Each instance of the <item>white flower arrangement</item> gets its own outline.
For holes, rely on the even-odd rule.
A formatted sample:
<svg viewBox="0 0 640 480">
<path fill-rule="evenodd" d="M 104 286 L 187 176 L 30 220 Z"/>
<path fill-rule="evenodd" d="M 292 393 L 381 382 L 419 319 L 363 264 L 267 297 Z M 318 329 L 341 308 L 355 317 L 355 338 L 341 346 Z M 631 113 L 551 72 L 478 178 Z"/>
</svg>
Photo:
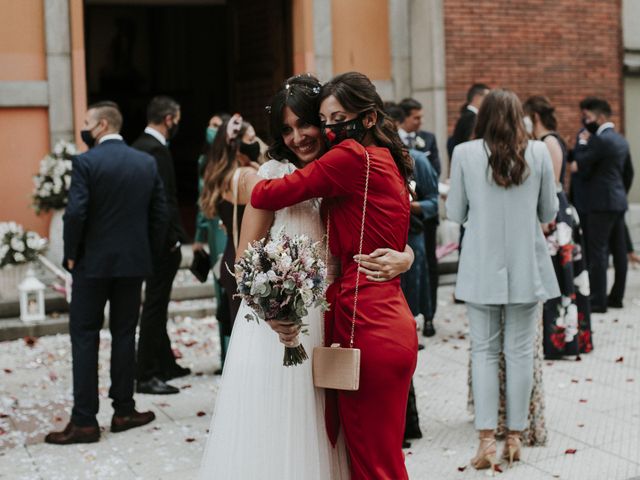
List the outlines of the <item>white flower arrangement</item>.
<svg viewBox="0 0 640 480">
<path fill-rule="evenodd" d="M 47 241 L 34 232 L 30 231 L 25 231 L 22 226 L 13 222 L 0 222 L 0 269 L 8 265 L 14 265 L 26 263 L 34 260 L 46 249 Z"/>
<path fill-rule="evenodd" d="M 39 172 L 33 178 L 34 183 L 33 198 L 33 205 L 37 214 L 51 210 L 59 210 L 65 208 L 69 189 L 71 182 L 72 158 L 77 152 L 75 144 L 61 140 L 56 143 L 52 152 L 47 155 L 41 160 Z"/>
</svg>

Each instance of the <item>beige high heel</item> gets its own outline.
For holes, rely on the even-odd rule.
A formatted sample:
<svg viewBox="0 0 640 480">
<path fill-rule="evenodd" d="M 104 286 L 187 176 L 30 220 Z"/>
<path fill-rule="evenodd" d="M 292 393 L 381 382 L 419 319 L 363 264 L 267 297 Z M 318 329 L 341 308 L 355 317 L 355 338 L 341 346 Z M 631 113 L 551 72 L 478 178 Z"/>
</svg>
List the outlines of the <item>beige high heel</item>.
<svg viewBox="0 0 640 480">
<path fill-rule="evenodd" d="M 499 463 L 497 459 L 497 446 L 494 432 L 484 433 L 484 432 L 479 435 L 480 442 L 477 453 L 475 457 L 471 459 L 470 463 L 476 470 L 488 469 L 490 468 L 492 472 L 496 472 L 496 467 Z"/>
<path fill-rule="evenodd" d="M 503 451 L 502 458 L 509 462 L 509 467 L 511 467 L 514 461 L 519 461 L 521 456 L 521 451 L 522 447 L 521 440 L 521 432 L 517 432 L 509 431 L 506 437 L 505 447 Z"/>
</svg>

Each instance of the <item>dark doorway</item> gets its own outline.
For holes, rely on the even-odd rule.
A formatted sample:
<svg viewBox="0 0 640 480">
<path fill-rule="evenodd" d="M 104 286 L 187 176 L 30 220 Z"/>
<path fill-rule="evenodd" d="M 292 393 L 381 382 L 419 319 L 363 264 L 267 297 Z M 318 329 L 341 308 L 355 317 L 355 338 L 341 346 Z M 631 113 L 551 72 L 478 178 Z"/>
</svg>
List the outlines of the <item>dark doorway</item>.
<svg viewBox="0 0 640 480">
<path fill-rule="evenodd" d="M 291 71 L 291 39 L 290 0 L 129 0 L 85 0 L 85 43 L 88 99 L 89 103 L 105 99 L 115 100 L 120 106 L 124 117 L 123 136 L 129 144 L 142 132 L 146 123 L 146 105 L 153 96 L 163 94 L 173 97 L 181 104 L 182 116 L 179 133 L 171 143 L 170 147 L 174 158 L 179 200 L 184 226 L 193 235 L 197 194 L 197 160 L 203 149 L 205 129 L 211 115 L 217 111 L 240 112 L 266 141 L 267 121 L 264 108 L 279 84 Z"/>
</svg>

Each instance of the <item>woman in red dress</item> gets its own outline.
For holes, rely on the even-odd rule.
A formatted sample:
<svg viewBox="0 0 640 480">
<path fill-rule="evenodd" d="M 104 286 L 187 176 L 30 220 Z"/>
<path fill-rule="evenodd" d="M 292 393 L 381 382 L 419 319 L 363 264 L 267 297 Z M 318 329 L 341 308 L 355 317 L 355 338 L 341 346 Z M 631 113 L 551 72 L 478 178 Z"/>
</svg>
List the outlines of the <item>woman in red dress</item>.
<svg viewBox="0 0 640 480">
<path fill-rule="evenodd" d="M 252 195 L 252 205 L 258 209 L 277 210 L 311 198 L 324 198 L 323 211 L 330 216 L 330 246 L 332 253 L 341 260 L 342 273 L 326 294 L 332 306 L 333 325 L 329 326 L 325 344 L 338 343 L 347 348 L 350 343 L 356 276 L 360 274 L 354 346 L 361 350 L 360 389 L 354 392 L 338 391 L 338 411 L 349 452 L 352 479 L 379 479 L 398 480 L 408 478 L 401 449 L 403 438 L 408 391 L 417 360 L 417 339 L 415 322 L 402 293 L 399 278 L 383 283 L 369 281 L 364 274 L 358 272 L 358 265 L 354 259 L 359 250 L 367 167 L 367 151 L 370 159 L 370 170 L 362 252 L 366 254 L 384 246 L 403 252 L 407 240 L 410 209 L 407 179 L 411 173 L 411 161 L 390 120 L 384 116 L 382 102 L 370 80 L 364 75 L 352 72 L 337 76 L 322 88 L 320 112 L 325 137 L 332 149 L 318 160 L 282 179 L 262 181 L 255 186 Z M 328 418 L 329 433 L 334 441 L 337 432 Z"/>
</svg>

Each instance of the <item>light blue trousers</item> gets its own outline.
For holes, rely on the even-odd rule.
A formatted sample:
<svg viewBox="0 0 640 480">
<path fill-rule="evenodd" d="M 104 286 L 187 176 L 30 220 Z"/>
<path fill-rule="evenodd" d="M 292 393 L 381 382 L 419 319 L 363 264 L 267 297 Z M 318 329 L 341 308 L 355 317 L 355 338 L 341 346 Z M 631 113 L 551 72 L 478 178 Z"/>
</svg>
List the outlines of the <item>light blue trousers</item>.
<svg viewBox="0 0 640 480">
<path fill-rule="evenodd" d="M 467 303 L 468 316 L 470 325 L 472 368 L 472 386 L 475 408 L 475 429 L 480 430 L 496 429 L 498 420 L 499 394 L 499 354 L 504 351 L 506 363 L 506 409 L 507 429 L 514 431 L 522 431 L 526 427 L 533 381 L 533 362 L 536 337 L 536 323 L 539 319 L 538 303 L 495 305 Z M 504 328 L 501 320 L 504 315 Z"/>
</svg>

